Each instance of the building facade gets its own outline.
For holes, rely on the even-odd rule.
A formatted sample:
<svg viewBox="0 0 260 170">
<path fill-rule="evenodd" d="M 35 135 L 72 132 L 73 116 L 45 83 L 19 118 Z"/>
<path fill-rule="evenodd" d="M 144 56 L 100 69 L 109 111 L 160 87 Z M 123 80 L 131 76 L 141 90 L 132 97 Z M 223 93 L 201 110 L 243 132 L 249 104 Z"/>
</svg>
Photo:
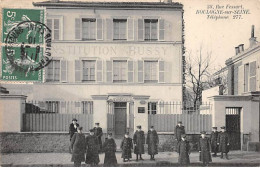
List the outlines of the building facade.
<svg viewBox="0 0 260 170">
<path fill-rule="evenodd" d="M 10 92 L 16 89 L 17 93 L 27 95 L 27 100 L 34 100 L 43 102 L 40 106 L 47 107 L 49 112 L 56 113 L 63 113 L 64 107 L 63 101 L 78 101 L 72 106 L 81 114 L 93 114 L 93 123 L 99 122 L 106 133 L 108 129 L 108 114 L 114 114 L 112 131 L 119 135 L 123 135 L 127 129 L 133 129 L 137 125 L 142 125 L 145 131 L 148 127 L 148 114 L 157 112 L 156 105 L 159 101 L 182 101 L 183 75 L 183 58 L 182 50 L 183 44 L 182 40 L 183 30 L 183 7 L 180 3 L 164 2 L 158 2 L 154 3 L 148 2 L 143 3 L 139 2 L 78 2 L 48 1 L 34 3 L 34 7 L 46 7 L 46 21 L 47 25 L 52 31 L 52 62 L 44 69 L 44 82 L 26 86 L 26 89 L 9 86 L 7 88 Z"/>
</svg>

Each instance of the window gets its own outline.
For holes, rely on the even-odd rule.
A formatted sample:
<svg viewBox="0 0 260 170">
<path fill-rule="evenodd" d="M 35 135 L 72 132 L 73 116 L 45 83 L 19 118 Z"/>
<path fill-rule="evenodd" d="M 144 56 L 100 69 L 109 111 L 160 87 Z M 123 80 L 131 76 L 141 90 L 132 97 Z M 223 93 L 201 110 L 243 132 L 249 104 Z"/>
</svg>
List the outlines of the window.
<svg viewBox="0 0 260 170">
<path fill-rule="evenodd" d="M 60 105 L 59 101 L 46 101 L 46 106 L 47 106 L 46 110 L 47 108 L 47 113 L 59 113 L 59 103 Z"/>
<path fill-rule="evenodd" d="M 87 61 L 89 60 L 84 60 L 82 61 L 83 63 L 83 81 L 95 81 L 95 67 L 96 61 L 92 60 L 94 61 L 91 60 Z"/>
<path fill-rule="evenodd" d="M 91 101 L 82 101 L 82 113 L 85 114 L 93 114 L 93 102 Z"/>
<path fill-rule="evenodd" d="M 55 18 L 53 19 L 47 19 L 47 23 L 48 29 L 49 27 L 52 31 L 52 39 L 55 40 L 60 40 L 61 38 L 61 34 L 60 30 L 61 32 L 60 23 L 60 19 L 56 18 L 58 19 Z"/>
<path fill-rule="evenodd" d="M 113 22 L 113 28 L 114 34 L 113 39 L 116 40 L 126 40 L 126 32 L 127 20 L 125 19 L 114 19 Z"/>
<path fill-rule="evenodd" d="M 85 40 L 96 40 L 96 19 L 87 19 L 83 18 L 82 21 L 82 39 Z"/>
<path fill-rule="evenodd" d="M 47 67 L 47 72 L 46 81 L 49 82 L 59 82 L 60 80 L 60 60 L 52 60 Z"/>
<path fill-rule="evenodd" d="M 145 41 L 154 41 L 158 40 L 158 19 L 146 19 L 144 20 L 145 34 Z"/>
<path fill-rule="evenodd" d="M 244 92 L 252 91 L 256 91 L 256 61 L 253 62 L 249 63 L 248 63 L 244 65 Z"/>
<path fill-rule="evenodd" d="M 148 114 L 156 114 L 157 112 L 157 103 L 155 102 L 148 102 Z"/>
<path fill-rule="evenodd" d="M 144 72 L 145 70 L 144 82 L 158 82 L 158 68 L 157 70 L 158 65 L 158 61 L 145 61 L 144 64 Z"/>
<path fill-rule="evenodd" d="M 113 64 L 113 81 L 116 82 L 126 82 L 127 80 L 126 73 L 127 75 L 127 61 L 125 60 L 119 60 L 115 61 L 114 59 Z"/>
</svg>

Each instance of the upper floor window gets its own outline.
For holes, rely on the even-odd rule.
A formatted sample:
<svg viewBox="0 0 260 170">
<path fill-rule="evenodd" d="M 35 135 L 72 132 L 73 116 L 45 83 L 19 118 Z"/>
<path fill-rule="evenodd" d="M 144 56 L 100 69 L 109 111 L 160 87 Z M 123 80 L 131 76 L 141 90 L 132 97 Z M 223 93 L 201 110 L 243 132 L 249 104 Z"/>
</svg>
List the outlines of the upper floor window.
<svg viewBox="0 0 260 170">
<path fill-rule="evenodd" d="M 83 61 L 82 65 L 83 63 L 83 81 L 95 81 L 95 69 L 96 61 L 92 60 L 83 60 L 82 63 Z"/>
<path fill-rule="evenodd" d="M 89 19 L 83 18 L 82 21 L 82 39 L 85 40 L 96 40 L 96 19 L 92 19 L 88 18 Z"/>
<path fill-rule="evenodd" d="M 113 63 L 113 82 L 126 82 L 127 80 L 127 61 L 125 60 L 114 60 Z"/>
<path fill-rule="evenodd" d="M 153 83 L 158 82 L 158 61 L 144 61 L 144 82 L 149 82 L 147 83 L 151 82 Z"/>
<path fill-rule="evenodd" d="M 256 65 L 256 61 L 255 61 L 248 63 L 244 65 L 244 92 L 252 91 L 256 91 L 256 67 L 257 69 Z"/>
<path fill-rule="evenodd" d="M 61 40 L 62 38 L 62 17 L 51 17 L 51 16 L 47 19 L 47 23 L 48 29 L 49 27 L 52 31 L 52 40 Z"/>
<path fill-rule="evenodd" d="M 48 82 L 52 81 L 53 82 L 59 82 L 60 80 L 60 60 L 53 60 L 48 64 L 47 69 L 46 81 Z"/>
<path fill-rule="evenodd" d="M 145 40 L 148 41 L 153 41 L 158 40 L 158 19 L 146 19 L 144 20 L 145 32 Z"/>
<path fill-rule="evenodd" d="M 126 32 L 127 28 L 126 30 L 127 26 L 127 20 L 125 19 L 113 19 L 113 33 L 114 31 L 113 38 L 115 40 L 126 40 L 127 38 L 126 34 L 127 30 Z"/>
</svg>

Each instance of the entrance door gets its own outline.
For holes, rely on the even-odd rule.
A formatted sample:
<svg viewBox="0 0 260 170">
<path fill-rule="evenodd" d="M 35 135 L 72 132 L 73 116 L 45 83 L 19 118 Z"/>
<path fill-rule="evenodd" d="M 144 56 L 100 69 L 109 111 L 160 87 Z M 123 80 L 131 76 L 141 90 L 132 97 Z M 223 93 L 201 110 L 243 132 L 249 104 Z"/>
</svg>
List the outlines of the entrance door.
<svg viewBox="0 0 260 170">
<path fill-rule="evenodd" d="M 240 124 L 240 114 L 241 108 L 226 108 L 226 131 L 228 132 L 230 139 L 230 150 L 240 150 L 241 148 L 241 141 Z"/>
<path fill-rule="evenodd" d="M 115 136 L 118 137 L 123 137 L 126 131 L 127 111 L 126 113 L 127 106 L 126 102 L 115 102 L 114 105 L 115 122 Z"/>
</svg>

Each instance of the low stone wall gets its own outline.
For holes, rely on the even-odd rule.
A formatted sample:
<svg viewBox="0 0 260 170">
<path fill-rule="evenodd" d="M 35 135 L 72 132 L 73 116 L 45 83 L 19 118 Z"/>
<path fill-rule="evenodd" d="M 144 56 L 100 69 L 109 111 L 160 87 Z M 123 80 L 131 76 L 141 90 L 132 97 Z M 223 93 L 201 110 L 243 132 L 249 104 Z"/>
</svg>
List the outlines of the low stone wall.
<svg viewBox="0 0 260 170">
<path fill-rule="evenodd" d="M 0 149 L 1 153 L 26 153 L 49 152 L 53 152 L 60 153 L 69 152 L 69 134 L 67 133 L 0 133 Z M 159 134 L 159 144 L 158 149 L 160 152 L 167 151 L 175 151 L 176 143 L 175 139 L 173 134 Z M 195 134 L 189 134 L 188 133 L 187 138 L 190 142 L 192 151 L 197 150 L 197 143 L 199 139 L 199 135 Z M 147 147 L 145 144 L 145 148 L 147 149 Z"/>
</svg>

